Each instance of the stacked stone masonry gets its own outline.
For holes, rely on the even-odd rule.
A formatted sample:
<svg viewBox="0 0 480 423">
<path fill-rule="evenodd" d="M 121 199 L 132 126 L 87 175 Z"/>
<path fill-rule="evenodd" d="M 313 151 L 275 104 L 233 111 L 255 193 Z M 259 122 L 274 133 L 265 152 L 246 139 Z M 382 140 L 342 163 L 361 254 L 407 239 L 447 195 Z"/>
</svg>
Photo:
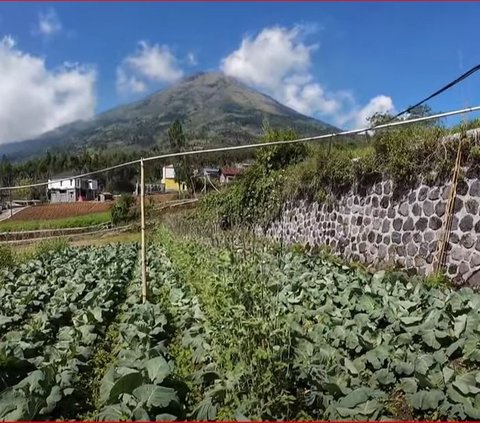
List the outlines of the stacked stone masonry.
<svg viewBox="0 0 480 423">
<path fill-rule="evenodd" d="M 279 220 L 272 223 L 267 229 L 267 236 L 284 243 L 298 243 L 312 246 L 327 245 L 337 254 L 347 259 L 358 260 L 374 268 L 396 266 L 405 269 L 411 274 L 427 275 L 433 271 L 433 262 L 437 249 L 437 242 L 441 234 L 450 186 L 427 186 L 422 184 L 398 199 L 394 199 L 391 181 L 384 181 L 369 188 L 363 196 L 353 191 L 343 196 L 332 204 L 309 203 L 305 201 L 286 204 Z M 446 272 L 457 284 L 480 285 L 480 180 L 472 179 L 458 182 L 451 233 L 446 255 Z"/>
</svg>

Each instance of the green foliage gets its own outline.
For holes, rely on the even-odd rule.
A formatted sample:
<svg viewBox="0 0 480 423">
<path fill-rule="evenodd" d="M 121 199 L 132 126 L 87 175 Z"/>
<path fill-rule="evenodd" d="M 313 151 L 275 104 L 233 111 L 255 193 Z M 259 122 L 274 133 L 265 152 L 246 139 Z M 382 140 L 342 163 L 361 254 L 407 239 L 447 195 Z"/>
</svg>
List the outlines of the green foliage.
<svg viewBox="0 0 480 423">
<path fill-rule="evenodd" d="M 114 225 L 128 223 L 136 219 L 138 215 L 137 205 L 134 197 L 130 195 L 122 195 L 115 203 L 111 210 L 111 220 Z"/>
<path fill-rule="evenodd" d="M 19 220 L 8 220 L 0 222 L 0 232 L 17 232 L 33 230 L 44 230 L 51 229 L 51 230 L 67 228 L 77 228 L 98 225 L 108 223 L 111 219 L 111 212 L 102 212 L 100 213 L 94 213 L 86 215 L 58 219 L 38 220 L 25 221 Z"/>
<path fill-rule="evenodd" d="M 443 272 L 438 272 L 440 273 L 433 273 L 424 279 L 424 283 L 428 286 L 434 288 L 447 287 L 451 285 L 451 282 L 447 275 Z"/>
<path fill-rule="evenodd" d="M 181 157 L 173 160 L 175 173 L 175 180 L 177 183 L 181 183 L 185 182 L 190 191 L 193 189 L 192 176 L 192 167 L 190 163 L 190 158 L 186 156 Z M 176 153 L 185 151 L 186 141 L 181 122 L 177 118 L 168 130 L 168 135 L 172 152 Z"/>
<path fill-rule="evenodd" d="M 241 236 L 226 237 L 223 245 L 214 248 L 211 238 L 176 238 L 164 230 L 159 234 L 162 250 L 153 247 L 150 271 L 155 282 L 153 293 L 159 296 L 168 310 L 184 349 L 175 349 L 174 360 L 182 353 L 182 374 L 190 377 L 187 382 L 196 392 L 186 403 L 190 419 L 236 418 L 258 420 L 312 419 L 316 420 L 451 419 L 459 420 L 476 418 L 480 389 L 478 316 L 480 296 L 468 288 L 453 290 L 446 286 L 431 286 L 410 281 L 403 275 L 381 272 L 372 275 L 331 261 L 326 254 L 319 255 L 300 249 L 278 250 L 245 243 Z"/>
<path fill-rule="evenodd" d="M 255 164 L 234 184 L 221 192 L 208 195 L 201 201 L 200 213 L 202 217 L 216 221 L 226 216 L 234 223 L 267 224 L 277 217 L 287 201 L 302 199 L 321 202 L 329 201 L 356 186 L 360 192 L 370 185 L 382 179 L 391 179 L 394 184 L 394 195 L 399 195 L 411 188 L 422 179 L 427 183 L 441 183 L 450 177 L 460 144 L 462 155 L 462 166 L 467 168 L 467 176 L 476 177 L 480 174 L 480 147 L 476 137 L 467 137 L 465 125 L 454 137 L 438 122 L 421 122 L 401 127 L 377 130 L 365 143 L 362 137 L 333 142 L 328 146 L 320 145 L 308 148 L 302 144 L 272 146 L 258 151 Z M 265 142 L 295 138 L 293 131 L 276 131 L 265 125 Z M 427 106 L 411 111 L 413 117 L 427 116 L 432 113 Z M 372 116 L 372 123 L 382 122 L 392 118 L 387 115 Z"/>
<path fill-rule="evenodd" d="M 7 245 L 0 244 L 0 269 L 9 267 L 14 264 L 15 260 L 15 257 L 13 252 L 11 248 Z"/>
<path fill-rule="evenodd" d="M 269 142 L 296 139 L 296 134 L 291 130 L 274 130 L 265 125 L 264 141 L 266 146 L 258 151 L 255 163 L 226 190 L 210 194 L 202 199 L 200 206 L 207 218 L 220 219 L 226 217 L 233 225 L 241 222 L 247 224 L 260 221 L 267 222 L 279 213 L 283 204 L 282 191 L 286 181 L 285 166 L 296 164 L 306 157 L 307 151 L 306 147 L 300 144 L 267 146 Z"/>
<path fill-rule="evenodd" d="M 67 248 L 39 255 L 35 258 L 10 269 L 0 271 L 4 282 L 0 291 L 2 306 L 0 317 L 0 369 L 2 376 L 0 383 L 0 420 L 31 420 L 36 419 L 53 420 L 63 415 L 80 414 L 85 406 L 84 392 L 89 387 L 81 383 L 96 343 L 102 337 L 115 314 L 116 304 L 123 300 L 125 288 L 132 274 L 137 255 L 135 245 L 121 245 L 79 249 Z"/>
<path fill-rule="evenodd" d="M 55 254 L 59 253 L 69 247 L 68 241 L 64 238 L 57 238 L 50 240 L 45 240 L 38 243 L 35 247 L 35 256 L 39 256 L 47 254 Z"/>
</svg>

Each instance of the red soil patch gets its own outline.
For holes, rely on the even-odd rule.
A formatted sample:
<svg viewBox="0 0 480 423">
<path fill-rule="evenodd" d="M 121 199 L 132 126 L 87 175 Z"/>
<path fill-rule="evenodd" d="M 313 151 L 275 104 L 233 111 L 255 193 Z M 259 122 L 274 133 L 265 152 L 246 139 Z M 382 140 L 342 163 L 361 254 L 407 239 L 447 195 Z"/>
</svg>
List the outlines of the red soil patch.
<svg viewBox="0 0 480 423">
<path fill-rule="evenodd" d="M 45 220 L 65 218 L 104 212 L 108 211 L 112 206 L 114 202 L 107 202 L 103 203 L 97 202 L 77 202 L 75 203 L 47 204 L 27 207 L 26 209 L 20 211 L 9 219 L 9 221 L 13 220 L 17 221 L 40 220 Z"/>
</svg>

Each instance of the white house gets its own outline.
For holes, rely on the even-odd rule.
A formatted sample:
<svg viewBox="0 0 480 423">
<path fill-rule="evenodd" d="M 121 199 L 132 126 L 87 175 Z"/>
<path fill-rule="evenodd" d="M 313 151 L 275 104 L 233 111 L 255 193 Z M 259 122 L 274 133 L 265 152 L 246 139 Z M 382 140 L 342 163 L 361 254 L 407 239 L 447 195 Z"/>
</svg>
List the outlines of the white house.
<svg viewBox="0 0 480 423">
<path fill-rule="evenodd" d="M 85 178 L 76 178 L 75 176 L 68 174 L 62 174 L 48 179 L 48 194 L 51 203 L 58 203 L 94 200 L 99 192 L 99 187 L 97 179 Z"/>
</svg>

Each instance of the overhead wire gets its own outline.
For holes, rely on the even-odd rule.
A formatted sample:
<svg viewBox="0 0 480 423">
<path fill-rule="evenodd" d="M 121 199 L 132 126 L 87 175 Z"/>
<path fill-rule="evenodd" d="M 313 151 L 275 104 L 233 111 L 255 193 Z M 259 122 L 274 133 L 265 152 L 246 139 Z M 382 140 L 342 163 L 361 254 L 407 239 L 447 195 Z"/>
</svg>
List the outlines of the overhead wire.
<svg viewBox="0 0 480 423">
<path fill-rule="evenodd" d="M 284 140 L 268 142 L 264 142 L 227 147 L 220 147 L 165 154 L 143 158 L 143 162 L 147 162 L 156 160 L 186 156 L 191 156 L 218 152 L 244 150 L 269 147 L 278 145 L 302 143 L 306 142 L 317 141 L 341 136 L 362 134 L 373 129 L 382 129 L 410 124 L 413 123 L 437 119 L 460 114 L 480 111 L 480 106 L 475 106 L 467 108 L 406 120 L 392 122 L 379 125 L 350 130 L 291 140 Z M 140 163 L 142 159 L 137 159 L 98 170 L 55 180 L 55 182 L 62 182 L 94 175 L 116 169 Z M 0 191 L 10 191 L 10 190 L 44 186 L 49 185 L 49 181 L 43 182 L 16 186 L 0 187 Z"/>
</svg>

